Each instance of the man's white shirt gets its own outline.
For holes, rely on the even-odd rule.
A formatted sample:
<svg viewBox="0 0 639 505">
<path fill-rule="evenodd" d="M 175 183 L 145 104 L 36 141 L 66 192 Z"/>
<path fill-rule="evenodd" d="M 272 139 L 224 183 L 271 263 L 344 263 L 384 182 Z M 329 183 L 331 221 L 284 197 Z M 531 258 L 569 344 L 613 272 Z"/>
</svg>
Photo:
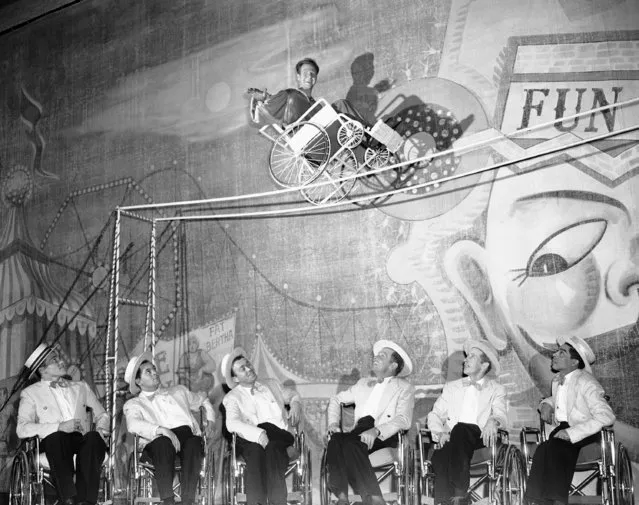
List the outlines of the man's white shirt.
<svg viewBox="0 0 639 505">
<path fill-rule="evenodd" d="M 464 395 L 461 413 L 460 412 L 459 422 L 478 425 L 479 424 L 478 420 L 479 406 L 478 399 L 479 401 L 479 389 L 473 385 L 470 384 L 464 387 Z M 481 387 L 483 387 L 485 381 L 485 377 L 483 377 L 476 383 Z"/>
<path fill-rule="evenodd" d="M 367 400 L 366 404 L 362 412 L 362 418 L 368 415 L 376 419 L 380 412 L 381 407 L 380 405 L 380 401 L 389 382 L 392 377 L 385 377 L 382 382 L 376 383 L 372 390 L 370 395 Z"/>
<path fill-rule="evenodd" d="M 162 426 L 169 429 L 175 428 L 181 426 L 189 426 L 193 429 L 191 416 L 182 408 L 170 394 L 165 394 L 159 390 L 154 392 L 149 392 L 141 391 L 139 397 L 148 402 L 158 419 L 162 421 Z"/>
<path fill-rule="evenodd" d="M 244 413 L 250 421 L 256 426 L 263 423 L 270 423 L 282 429 L 287 429 L 287 425 L 283 421 L 284 416 L 279 405 L 269 387 L 256 382 L 254 387 L 250 388 L 239 385 L 236 389 L 244 397 L 244 401 L 253 403 L 255 407 L 255 413 Z"/>
<path fill-rule="evenodd" d="M 563 384 L 558 384 L 557 386 L 555 406 L 555 421 L 558 423 L 568 420 L 567 403 L 567 399 L 568 383 L 575 375 L 574 370 L 566 375 L 565 374 Z"/>
</svg>

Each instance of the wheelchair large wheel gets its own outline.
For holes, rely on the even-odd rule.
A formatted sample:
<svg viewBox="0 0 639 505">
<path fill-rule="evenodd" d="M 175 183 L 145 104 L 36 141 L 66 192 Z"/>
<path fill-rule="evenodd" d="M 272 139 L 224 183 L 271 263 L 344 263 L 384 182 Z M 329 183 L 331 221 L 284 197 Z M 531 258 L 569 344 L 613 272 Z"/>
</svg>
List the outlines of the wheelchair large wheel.
<svg viewBox="0 0 639 505">
<path fill-rule="evenodd" d="M 328 488 L 328 471 L 326 459 L 326 450 L 325 448 L 321 458 L 320 477 L 320 505 L 330 505 L 330 492 Z"/>
<path fill-rule="evenodd" d="M 405 448 L 405 453 L 403 465 L 403 474 L 399 478 L 399 482 L 398 497 L 401 501 L 401 505 L 413 505 L 414 490 L 413 488 L 415 479 L 413 473 L 413 459 L 412 450 Z"/>
<path fill-rule="evenodd" d="M 14 459 L 11 471 L 11 475 L 9 495 L 9 505 L 35 505 L 34 492 L 32 478 L 29 466 L 28 456 L 25 452 L 21 450 L 16 455 Z"/>
<path fill-rule="evenodd" d="M 214 501 L 215 487 L 215 476 L 214 451 L 211 443 L 207 447 L 206 457 L 205 458 L 206 464 L 203 466 L 200 478 L 200 501 L 202 505 L 213 505 Z"/>
<path fill-rule="evenodd" d="M 306 465 L 304 477 L 304 505 L 312 505 L 312 470 L 311 455 L 310 448 L 307 452 L 306 461 Z"/>
<path fill-rule="evenodd" d="M 305 199 L 310 203 L 317 205 L 339 202 L 348 195 L 357 181 L 356 177 L 342 181 L 337 181 L 338 179 L 357 174 L 358 168 L 358 162 L 353 152 L 349 149 L 345 149 L 335 154 L 328 162 L 325 168 L 313 182 L 313 184 L 320 183 L 326 183 L 316 187 L 307 187 L 300 190 Z"/>
<path fill-rule="evenodd" d="M 127 505 L 135 505 L 136 500 L 139 495 L 140 488 L 140 484 L 139 479 L 136 478 L 135 473 L 135 461 L 134 463 L 135 454 L 131 454 L 129 458 L 128 467 L 128 477 L 126 493 L 127 500 L 126 501 Z"/>
<path fill-rule="evenodd" d="M 223 460 L 222 477 L 222 497 L 224 505 L 235 505 L 236 502 L 235 497 L 236 492 L 235 485 L 234 471 L 232 467 L 230 452 Z"/>
<path fill-rule="evenodd" d="M 113 494 L 113 480 L 109 478 L 107 470 L 104 466 L 100 478 L 100 483 L 98 503 L 100 503 L 103 505 L 111 505 L 114 503 Z"/>
<path fill-rule="evenodd" d="M 300 187 L 310 183 L 320 175 L 329 159 L 331 150 L 329 137 L 325 130 L 319 126 L 309 122 L 302 121 L 288 127 L 276 140 L 271 150 L 269 167 L 272 178 L 280 185 L 286 187 Z"/>
<path fill-rule="evenodd" d="M 618 443 L 616 453 L 617 458 L 616 465 L 617 488 L 616 491 L 616 505 L 634 505 L 634 483 L 633 479 L 632 468 L 628 454 L 625 448 L 620 444 Z"/>
<path fill-rule="evenodd" d="M 503 466 L 502 485 L 502 494 L 501 505 L 524 505 L 524 497 L 526 481 L 526 463 L 522 453 L 517 447 L 510 445 L 506 454 Z"/>
</svg>

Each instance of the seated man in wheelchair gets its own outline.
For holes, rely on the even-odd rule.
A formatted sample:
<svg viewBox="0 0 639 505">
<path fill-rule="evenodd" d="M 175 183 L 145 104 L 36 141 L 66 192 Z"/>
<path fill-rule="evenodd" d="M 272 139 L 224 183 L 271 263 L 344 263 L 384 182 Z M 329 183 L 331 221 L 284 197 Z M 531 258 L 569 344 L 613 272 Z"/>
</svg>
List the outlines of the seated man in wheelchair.
<svg viewBox="0 0 639 505">
<path fill-rule="evenodd" d="M 612 425 L 615 420 L 615 416 L 605 398 L 604 391 L 602 387 L 592 374 L 591 365 L 595 359 L 593 351 L 583 339 L 574 336 L 557 338 L 559 347 L 552 357 L 551 366 L 556 373 L 552 382 L 552 396 L 543 400 L 540 405 L 540 414 L 544 422 L 557 425 L 548 437 L 547 441 L 542 443 L 535 452 L 527 483 L 526 496 L 529 503 L 543 505 L 566 504 L 579 452 L 582 447 L 598 439 L 597 437 L 602 428 Z"/>
<path fill-rule="evenodd" d="M 293 426 L 298 424 L 301 412 L 300 398 L 297 392 L 273 379 L 257 379 L 257 375 L 243 348 L 237 347 L 230 353 L 224 356 L 221 363 L 221 371 L 230 390 L 223 399 L 223 404 L 226 410 L 226 426 L 228 431 L 237 435 L 237 451 L 246 461 L 246 492 L 248 505 L 287 505 L 287 491 L 285 475 L 289 461 L 289 451 L 294 443 L 294 435 L 288 431 L 289 424 Z M 290 406 L 288 413 L 285 408 L 286 404 Z"/>
<path fill-rule="evenodd" d="M 462 371 L 466 377 L 447 383 L 427 417 L 427 423 L 433 440 L 439 444 L 432 457 L 434 477 L 434 504 L 449 503 L 457 505 L 468 502 L 467 494 L 470 482 L 470 463 L 475 450 L 484 447 L 489 447 L 496 442 L 498 428 L 507 425 L 505 388 L 487 375 L 491 371 L 498 377 L 500 369 L 497 351 L 486 341 L 467 340 L 464 345 L 465 358 Z"/>
<path fill-rule="evenodd" d="M 67 362 L 62 352 L 56 347 L 41 343 L 25 362 L 24 367 L 29 379 L 35 376 L 40 380 L 21 391 L 16 432 L 20 439 L 40 437 L 40 451 L 46 454 L 59 500 L 63 505 L 96 504 L 98 497 L 101 469 L 107 449 L 105 439 L 109 433 L 109 417 L 88 384 L 82 381 L 71 381 L 66 378 Z M 97 431 L 89 431 L 87 408 L 92 409 Z"/>
<path fill-rule="evenodd" d="M 412 421 L 415 399 L 415 387 L 404 378 L 412 372 L 412 362 L 406 351 L 394 342 L 387 340 L 376 341 L 373 347 L 373 371 L 376 378 L 362 378 L 355 385 L 331 398 L 328 407 L 328 433 L 330 437 L 326 451 L 326 461 L 328 473 L 328 488 L 338 498 L 337 505 L 348 505 L 348 484 L 363 498 L 365 505 L 384 505 L 384 501 L 380 487 L 369 459 L 369 454 L 385 447 L 398 447 L 398 432 L 409 429 Z M 355 427 L 349 432 L 341 434 L 340 421 L 340 404 L 355 404 Z"/>
<path fill-rule="evenodd" d="M 125 372 L 124 380 L 129 384 L 129 391 L 137 396 L 128 400 L 123 407 L 128 431 L 140 437 L 142 447 L 142 460 L 150 461 L 154 467 L 154 475 L 163 505 L 174 505 L 173 483 L 175 474 L 175 460 L 178 455 L 181 461 L 181 504 L 191 505 L 195 502 L 198 480 L 204 456 L 202 435 L 211 437 L 214 429 L 215 413 L 212 405 L 208 399 L 190 391 L 182 385 L 165 388 L 161 384 L 151 353 L 147 352 L 130 359 Z M 201 434 L 199 424 L 192 413 L 199 411 L 200 407 L 204 407 L 207 416 L 206 433 Z"/>
<path fill-rule="evenodd" d="M 305 58 L 297 62 L 295 69 L 296 75 L 297 88 L 289 88 L 281 90 L 274 95 L 270 95 L 266 92 L 251 87 L 248 92 L 254 94 L 255 98 L 263 102 L 263 109 L 278 123 L 285 127 L 297 121 L 315 102 L 312 92 L 317 80 L 317 76 L 319 72 L 319 65 L 311 58 Z M 332 105 L 336 111 L 344 114 L 366 126 L 367 122 L 352 104 L 345 99 L 335 101 Z"/>
</svg>

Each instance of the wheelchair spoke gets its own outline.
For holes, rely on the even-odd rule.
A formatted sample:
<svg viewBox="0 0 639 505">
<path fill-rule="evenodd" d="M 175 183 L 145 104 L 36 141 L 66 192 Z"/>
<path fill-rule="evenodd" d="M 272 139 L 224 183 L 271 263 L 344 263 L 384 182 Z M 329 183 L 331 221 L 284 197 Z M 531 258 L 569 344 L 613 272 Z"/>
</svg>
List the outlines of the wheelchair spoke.
<svg viewBox="0 0 639 505">
<path fill-rule="evenodd" d="M 308 122 L 300 122 L 289 127 L 277 138 L 271 150 L 269 167 L 271 176 L 279 184 L 285 187 L 298 187 L 308 184 L 320 174 L 330 154 L 330 141 L 325 130 L 318 126 Z"/>
<path fill-rule="evenodd" d="M 318 205 L 337 202 L 343 199 L 351 190 L 356 183 L 356 178 L 338 182 L 337 179 L 356 174 L 358 169 L 358 163 L 353 152 L 349 149 L 345 149 L 335 155 L 328 163 L 326 167 L 314 182 L 327 182 L 324 185 L 312 188 L 305 188 L 301 189 L 302 195 L 311 203 Z"/>
<path fill-rule="evenodd" d="M 628 454 L 625 448 L 620 444 L 618 444 L 616 452 L 617 452 L 617 459 L 616 470 L 617 482 L 616 497 L 616 501 L 615 505 L 634 505 L 634 485 L 632 468 Z"/>
<path fill-rule="evenodd" d="M 33 505 L 33 487 L 35 484 L 31 479 L 31 474 L 27 454 L 23 451 L 19 451 L 14 460 L 11 471 L 10 494 L 10 505 Z"/>
<path fill-rule="evenodd" d="M 502 505 L 523 505 L 524 499 L 526 472 L 525 467 L 526 463 L 520 450 L 514 446 L 510 446 L 506 455 L 503 467 L 502 484 Z"/>
</svg>

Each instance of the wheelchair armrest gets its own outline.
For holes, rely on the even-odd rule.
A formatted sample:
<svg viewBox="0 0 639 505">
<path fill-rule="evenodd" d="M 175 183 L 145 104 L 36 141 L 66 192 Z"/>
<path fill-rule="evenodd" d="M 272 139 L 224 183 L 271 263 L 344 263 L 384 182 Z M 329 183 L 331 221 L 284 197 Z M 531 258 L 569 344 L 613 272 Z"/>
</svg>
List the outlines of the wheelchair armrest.
<svg viewBox="0 0 639 505">
<path fill-rule="evenodd" d="M 208 424 L 208 421 L 205 407 L 204 406 L 200 406 L 198 410 L 199 414 L 199 426 L 202 433 L 204 433 L 205 428 Z"/>
<path fill-rule="evenodd" d="M 509 445 L 509 435 L 508 431 L 502 428 L 498 428 L 497 435 L 497 442 L 505 445 Z"/>
<path fill-rule="evenodd" d="M 520 432 L 520 444 L 535 442 L 533 443 L 539 443 L 541 436 L 541 431 L 539 428 L 529 427 L 523 427 Z"/>
<path fill-rule="evenodd" d="M 36 435 L 36 436 L 21 439 L 21 443 L 26 451 L 34 451 L 36 455 L 40 453 L 40 437 Z"/>
</svg>

